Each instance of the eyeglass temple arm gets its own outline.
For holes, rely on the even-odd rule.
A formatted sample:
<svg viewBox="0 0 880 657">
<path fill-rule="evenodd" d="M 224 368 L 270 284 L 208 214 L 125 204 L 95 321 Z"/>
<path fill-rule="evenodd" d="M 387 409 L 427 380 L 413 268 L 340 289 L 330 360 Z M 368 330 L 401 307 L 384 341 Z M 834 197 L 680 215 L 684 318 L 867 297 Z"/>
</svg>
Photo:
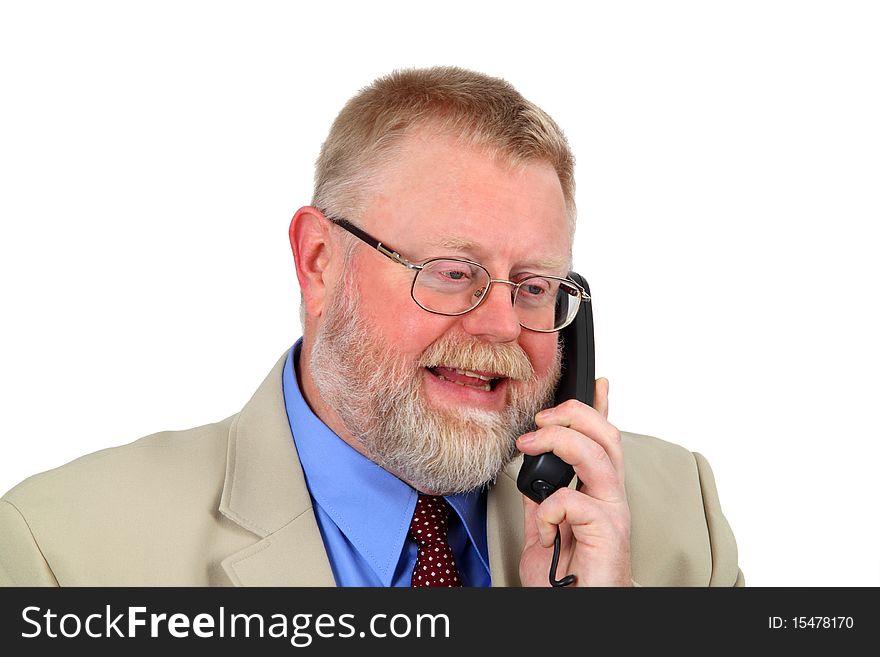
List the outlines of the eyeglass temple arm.
<svg viewBox="0 0 880 657">
<path fill-rule="evenodd" d="M 325 214 L 328 220 L 342 228 L 365 243 L 374 248 L 387 257 L 411 269 L 421 269 L 421 267 L 413 264 L 403 258 L 395 251 L 389 247 L 385 246 L 379 241 L 347 220 L 340 218 L 336 218 Z"/>
</svg>

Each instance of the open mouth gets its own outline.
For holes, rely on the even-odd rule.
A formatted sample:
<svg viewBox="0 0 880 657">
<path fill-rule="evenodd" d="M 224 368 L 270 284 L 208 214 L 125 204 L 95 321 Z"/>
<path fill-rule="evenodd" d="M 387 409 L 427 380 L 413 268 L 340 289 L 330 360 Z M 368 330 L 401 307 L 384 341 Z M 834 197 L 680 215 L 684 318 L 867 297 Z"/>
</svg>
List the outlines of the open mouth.
<svg viewBox="0 0 880 657">
<path fill-rule="evenodd" d="M 506 378 L 498 374 L 438 366 L 433 368 L 425 368 L 432 374 L 441 380 L 450 382 L 461 386 L 483 391 L 488 392 L 494 391 L 498 384 Z"/>
</svg>

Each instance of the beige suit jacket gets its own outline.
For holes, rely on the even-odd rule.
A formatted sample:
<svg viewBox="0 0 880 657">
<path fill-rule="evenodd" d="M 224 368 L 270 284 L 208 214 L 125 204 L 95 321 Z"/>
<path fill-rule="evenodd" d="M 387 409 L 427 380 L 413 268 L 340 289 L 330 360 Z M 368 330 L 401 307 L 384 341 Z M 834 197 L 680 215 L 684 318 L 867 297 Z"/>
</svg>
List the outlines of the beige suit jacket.
<svg viewBox="0 0 880 657">
<path fill-rule="evenodd" d="M 90 454 L 54 470 L 30 477 L 0 499 L 0 585 L 97 586 L 334 586 L 334 581 L 288 424 L 281 384 L 285 353 L 241 412 L 217 423 L 182 431 L 157 433 L 130 444 Z M 632 518 L 632 555 L 634 580 L 641 585 L 694 586 L 743 585 L 734 538 L 720 508 L 712 473 L 704 457 L 655 438 L 624 433 L 627 490 Z M 519 586 L 518 566 L 523 537 L 522 497 L 515 486 L 518 461 L 500 475 L 488 494 L 488 542 L 492 583 L 496 586 Z"/>
</svg>

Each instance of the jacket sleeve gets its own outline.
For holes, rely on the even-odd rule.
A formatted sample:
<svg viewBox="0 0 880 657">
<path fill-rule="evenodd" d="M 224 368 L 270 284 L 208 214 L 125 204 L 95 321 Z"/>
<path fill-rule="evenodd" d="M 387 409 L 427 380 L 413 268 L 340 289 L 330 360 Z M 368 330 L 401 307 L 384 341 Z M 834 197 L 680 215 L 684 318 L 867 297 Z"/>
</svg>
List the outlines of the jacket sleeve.
<svg viewBox="0 0 880 657">
<path fill-rule="evenodd" d="M 41 551 L 25 519 L 16 507 L 6 499 L 0 499 L 0 586 L 59 586 L 57 581 Z"/>
<path fill-rule="evenodd" d="M 700 485 L 711 550 L 712 568 L 709 586 L 732 586 L 741 587 L 745 585 L 743 574 L 738 565 L 738 554 L 736 542 L 731 529 L 721 509 L 713 473 L 705 457 L 695 451 L 694 455 L 700 480 Z"/>
</svg>

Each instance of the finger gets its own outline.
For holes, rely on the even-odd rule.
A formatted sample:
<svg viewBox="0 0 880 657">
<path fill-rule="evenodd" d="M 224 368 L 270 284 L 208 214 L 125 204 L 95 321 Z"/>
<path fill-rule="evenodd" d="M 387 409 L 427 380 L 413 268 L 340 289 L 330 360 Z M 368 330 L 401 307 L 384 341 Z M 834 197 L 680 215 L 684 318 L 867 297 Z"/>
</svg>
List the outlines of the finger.
<svg viewBox="0 0 880 657">
<path fill-rule="evenodd" d="M 535 518 L 539 505 L 523 494 L 524 530 L 524 545 L 528 545 L 539 541 L 540 537 L 538 531 L 538 526 Z"/>
<path fill-rule="evenodd" d="M 606 420 L 608 416 L 608 405 L 609 383 L 608 379 L 604 378 L 596 379 L 595 385 L 594 400 L 593 405 L 596 411 L 600 413 Z"/>
<path fill-rule="evenodd" d="M 544 410 L 536 415 L 536 423 L 539 428 L 552 425 L 568 427 L 599 443 L 605 450 L 622 480 L 624 473 L 624 459 L 620 431 L 613 425 L 598 411 L 576 400 L 569 400 L 557 406 Z"/>
<path fill-rule="evenodd" d="M 626 497 L 622 480 L 603 445 L 570 428 L 557 425 L 549 425 L 530 433 L 525 434 L 517 440 L 517 446 L 523 453 L 534 455 L 551 452 L 573 467 L 587 494 L 605 501 L 616 502 Z"/>
<path fill-rule="evenodd" d="M 536 511 L 534 524 L 542 547 L 548 547 L 554 544 L 557 526 L 567 523 L 572 527 L 594 523 L 606 517 L 607 513 L 596 500 L 567 488 L 558 490 L 540 504 Z"/>
</svg>

